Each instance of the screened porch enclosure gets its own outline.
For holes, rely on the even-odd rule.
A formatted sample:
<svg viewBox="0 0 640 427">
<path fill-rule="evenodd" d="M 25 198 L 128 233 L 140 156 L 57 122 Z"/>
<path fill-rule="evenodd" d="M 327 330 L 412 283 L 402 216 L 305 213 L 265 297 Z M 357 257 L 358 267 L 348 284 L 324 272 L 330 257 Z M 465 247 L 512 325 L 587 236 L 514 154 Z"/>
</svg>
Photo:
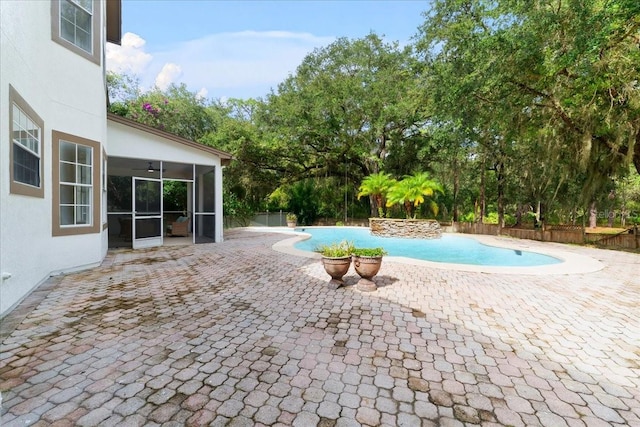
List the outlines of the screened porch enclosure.
<svg viewBox="0 0 640 427">
<path fill-rule="evenodd" d="M 118 157 L 109 157 L 107 168 L 107 208 L 109 248 L 130 247 L 135 249 L 170 244 L 210 243 L 216 241 L 216 170 L 216 166 Z"/>
<path fill-rule="evenodd" d="M 195 180 L 194 203 L 194 223 L 195 227 L 194 236 L 194 243 L 209 243 L 215 241 L 216 226 L 215 221 L 216 210 L 215 207 L 215 168 L 207 166 L 195 166 L 196 177 L 200 178 Z"/>
</svg>

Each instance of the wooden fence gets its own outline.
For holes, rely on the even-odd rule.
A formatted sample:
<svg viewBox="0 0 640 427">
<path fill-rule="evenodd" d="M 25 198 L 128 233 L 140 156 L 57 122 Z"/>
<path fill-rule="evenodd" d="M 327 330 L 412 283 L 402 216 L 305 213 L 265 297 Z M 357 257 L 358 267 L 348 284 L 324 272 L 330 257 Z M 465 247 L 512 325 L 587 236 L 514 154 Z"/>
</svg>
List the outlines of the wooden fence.
<svg viewBox="0 0 640 427">
<path fill-rule="evenodd" d="M 594 244 L 601 247 L 624 249 L 640 249 L 640 229 L 632 229 L 620 234 L 597 234 L 591 233 L 587 234 L 583 233 L 582 228 L 570 225 L 568 226 L 550 226 L 543 229 L 536 229 L 514 228 L 506 227 L 502 229 L 501 234 L 517 238 L 560 243 L 579 244 Z M 449 232 L 455 232 L 469 234 L 475 234 L 498 235 L 498 226 L 494 224 L 470 223 L 456 223 L 446 224 L 442 224 L 444 231 Z"/>
</svg>

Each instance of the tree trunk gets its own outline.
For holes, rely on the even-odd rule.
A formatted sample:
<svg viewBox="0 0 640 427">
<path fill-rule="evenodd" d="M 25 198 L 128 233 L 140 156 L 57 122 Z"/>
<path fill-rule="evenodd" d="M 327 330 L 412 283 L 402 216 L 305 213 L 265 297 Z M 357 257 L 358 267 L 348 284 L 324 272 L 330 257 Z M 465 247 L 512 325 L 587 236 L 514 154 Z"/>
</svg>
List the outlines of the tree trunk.
<svg viewBox="0 0 640 427">
<path fill-rule="evenodd" d="M 616 195 L 615 190 L 611 190 L 608 196 L 609 204 L 607 211 L 608 227 L 611 228 L 614 226 L 615 216 L 616 218 L 615 209 L 615 203 Z"/>
<path fill-rule="evenodd" d="M 505 184 L 504 167 L 504 163 L 501 161 L 496 164 L 497 188 L 498 196 L 497 200 L 498 218 L 498 234 L 501 234 L 502 229 L 504 226 L 504 208 L 505 210 L 504 201 Z"/>
<path fill-rule="evenodd" d="M 408 219 L 412 218 L 412 203 L 409 201 L 405 201 L 404 204 L 405 209 L 406 213 L 406 219 Z"/>
<path fill-rule="evenodd" d="M 370 214 L 372 218 L 378 217 L 378 209 L 377 203 L 376 196 L 372 195 L 369 196 L 370 202 Z"/>
<path fill-rule="evenodd" d="M 521 226 L 522 218 L 522 211 L 523 207 L 521 203 L 518 203 L 516 212 L 515 217 L 516 215 L 516 221 L 514 227 L 519 227 Z"/>
<path fill-rule="evenodd" d="M 376 202 L 377 216 L 380 217 L 384 217 L 384 209 L 385 209 L 383 196 L 379 193 L 376 198 Z"/>
<path fill-rule="evenodd" d="M 633 158 L 633 163 L 638 174 L 640 174 L 640 130 L 639 130 L 636 135 L 636 141 L 635 139 Z"/>
<path fill-rule="evenodd" d="M 589 227 L 592 228 L 596 228 L 597 226 L 597 213 L 596 202 L 592 201 L 589 212 Z"/>
<path fill-rule="evenodd" d="M 485 191 L 485 181 L 486 161 L 483 155 L 482 164 L 482 168 L 480 180 L 480 223 L 484 223 L 484 218 L 486 215 L 486 203 L 485 196 L 486 198 Z"/>
<path fill-rule="evenodd" d="M 457 159 L 454 163 L 454 169 L 453 192 L 453 213 L 452 211 L 453 217 L 453 222 L 458 222 L 458 204 L 459 182 L 459 169 Z"/>
</svg>

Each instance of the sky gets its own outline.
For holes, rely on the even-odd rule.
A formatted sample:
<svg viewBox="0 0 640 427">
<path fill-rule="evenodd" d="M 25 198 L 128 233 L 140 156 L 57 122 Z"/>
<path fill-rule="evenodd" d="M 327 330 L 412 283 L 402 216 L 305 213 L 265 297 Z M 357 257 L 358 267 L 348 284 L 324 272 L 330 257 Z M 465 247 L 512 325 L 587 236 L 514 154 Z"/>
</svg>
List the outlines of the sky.
<svg viewBox="0 0 640 427">
<path fill-rule="evenodd" d="M 373 31 L 390 42 L 396 41 L 403 45 L 410 43 L 424 20 L 422 13 L 429 8 L 429 0 L 232 0 L 122 0 L 122 29 L 123 37 L 121 45 L 107 44 L 107 69 L 121 73 L 137 76 L 144 90 L 156 85 L 163 90 L 172 83 L 185 83 L 190 90 L 210 99 L 247 98 L 264 97 L 289 75 L 293 74 L 306 55 L 333 42 L 340 37 L 361 38 Z"/>
</svg>

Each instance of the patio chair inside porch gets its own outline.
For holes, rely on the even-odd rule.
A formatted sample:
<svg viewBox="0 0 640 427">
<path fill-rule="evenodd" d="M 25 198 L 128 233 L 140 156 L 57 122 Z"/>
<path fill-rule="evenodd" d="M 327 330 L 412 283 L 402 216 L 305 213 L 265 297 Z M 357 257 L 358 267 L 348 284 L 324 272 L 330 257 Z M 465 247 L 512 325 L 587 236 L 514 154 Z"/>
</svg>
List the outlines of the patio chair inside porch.
<svg viewBox="0 0 640 427">
<path fill-rule="evenodd" d="M 169 236 L 188 236 L 189 230 L 188 232 L 189 224 L 189 217 L 185 216 L 179 216 L 177 220 L 173 222 L 167 227 L 168 229 L 167 231 Z"/>
</svg>

